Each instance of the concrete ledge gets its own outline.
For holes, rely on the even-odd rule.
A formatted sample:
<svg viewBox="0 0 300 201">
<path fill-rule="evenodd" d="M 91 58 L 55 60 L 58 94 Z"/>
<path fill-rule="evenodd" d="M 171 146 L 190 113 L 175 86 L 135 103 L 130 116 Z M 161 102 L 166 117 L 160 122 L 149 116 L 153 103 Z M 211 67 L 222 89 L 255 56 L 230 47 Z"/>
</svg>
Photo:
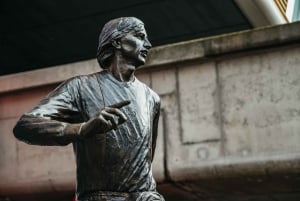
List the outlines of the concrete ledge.
<svg viewBox="0 0 300 201">
<path fill-rule="evenodd" d="M 244 158 L 224 158 L 205 163 L 201 166 L 198 165 L 193 168 L 179 167 L 179 165 L 173 173 L 168 177 L 175 182 L 185 180 L 185 181 L 202 180 L 207 180 L 224 179 L 228 178 L 233 179 L 233 178 L 252 177 L 267 177 L 271 176 L 282 175 L 288 177 L 291 175 L 300 175 L 300 153 L 291 153 L 291 154 L 268 156 L 263 156 Z"/>
<path fill-rule="evenodd" d="M 200 39 L 193 40 L 159 47 L 152 49 L 148 59 L 147 65 L 145 67 L 175 63 L 191 60 L 205 58 L 217 55 L 250 50 L 260 48 L 264 48 L 272 46 L 276 46 L 286 44 L 300 42 L 300 22 L 296 22 L 298 23 L 294 23 L 276 26 L 270 26 L 257 29 L 231 33 Z"/>
<path fill-rule="evenodd" d="M 147 64 L 142 69 L 158 66 L 198 59 L 205 59 L 212 56 L 216 56 L 222 54 L 232 53 L 281 45 L 300 42 L 300 22 L 282 25 L 238 32 L 211 37 L 199 39 L 167 45 L 157 47 L 152 49 L 150 52 Z M 0 94 L 11 91 L 51 84 L 58 83 L 71 77 L 82 74 L 87 74 L 99 71 L 99 67 L 95 59 L 72 63 L 64 65 L 27 72 L 4 76 L 0 76 Z"/>
<path fill-rule="evenodd" d="M 0 76 L 0 94 L 6 92 L 29 88 L 45 85 L 53 84 L 61 82 L 69 78 L 77 75 L 86 74 L 92 73 L 100 70 L 95 58 L 94 60 L 82 61 L 53 67 L 42 69 L 25 72 L 10 75 Z"/>
</svg>

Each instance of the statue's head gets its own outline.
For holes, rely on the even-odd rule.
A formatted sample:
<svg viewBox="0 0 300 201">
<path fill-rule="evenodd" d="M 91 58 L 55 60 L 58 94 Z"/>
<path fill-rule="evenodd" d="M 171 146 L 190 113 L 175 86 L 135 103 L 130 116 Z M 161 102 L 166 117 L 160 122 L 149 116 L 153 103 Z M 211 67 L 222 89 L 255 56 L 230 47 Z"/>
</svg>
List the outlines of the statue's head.
<svg viewBox="0 0 300 201">
<path fill-rule="evenodd" d="M 116 42 L 119 42 L 121 39 L 129 34 L 133 34 L 131 32 L 139 33 L 140 32 L 144 35 L 143 38 L 144 42 L 143 46 L 144 46 L 146 50 L 147 50 L 152 47 L 151 46 L 150 42 L 148 40 L 144 27 L 144 23 L 140 20 L 134 17 L 120 17 L 122 18 L 118 18 L 111 20 L 105 24 L 100 34 L 99 39 L 99 43 L 97 53 L 97 59 L 101 67 L 104 69 L 108 68 L 111 62 L 111 60 L 115 54 L 116 48 Z M 141 53 L 143 58 L 147 56 L 147 51 Z"/>
</svg>

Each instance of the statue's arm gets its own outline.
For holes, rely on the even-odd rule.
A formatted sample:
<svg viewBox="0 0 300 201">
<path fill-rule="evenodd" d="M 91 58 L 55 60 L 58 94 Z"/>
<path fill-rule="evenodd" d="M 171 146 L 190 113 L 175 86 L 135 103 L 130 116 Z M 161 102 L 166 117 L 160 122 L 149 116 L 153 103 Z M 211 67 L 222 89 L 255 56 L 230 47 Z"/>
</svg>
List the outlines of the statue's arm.
<svg viewBox="0 0 300 201">
<path fill-rule="evenodd" d="M 157 139 L 158 131 L 158 125 L 160 113 L 160 101 L 159 96 L 156 102 L 155 109 L 155 114 L 153 122 L 152 137 L 152 160 L 153 162 L 155 152 Z"/>
<path fill-rule="evenodd" d="M 78 139 L 79 135 L 80 124 L 73 124 L 59 121 L 31 115 L 29 114 L 24 114 L 17 123 L 14 128 L 13 132 L 16 138 L 29 144 L 42 145 L 66 145 Z"/>
<path fill-rule="evenodd" d="M 30 144 L 43 145 L 66 145 L 72 142 L 78 138 L 78 132 L 79 132 L 82 120 L 80 111 L 77 106 L 74 96 L 78 95 L 78 91 L 76 88 L 77 84 L 77 80 L 73 79 L 68 81 L 61 85 L 46 97 L 34 108 L 30 111 L 21 116 L 21 117 L 15 126 L 13 131 L 16 138 L 20 140 Z"/>
<path fill-rule="evenodd" d="M 75 111 L 69 111 L 59 115 L 60 112 L 58 110 L 55 114 L 51 114 L 52 118 L 49 118 L 49 115 L 41 117 L 38 115 L 32 115 L 37 113 L 33 112 L 30 114 L 24 114 L 17 123 L 13 131 L 16 138 L 22 141 L 26 142 L 30 144 L 45 145 L 66 145 L 70 143 L 79 139 L 83 139 L 88 138 L 96 134 L 103 134 L 113 129 L 117 128 L 117 126 L 125 122 L 127 118 L 120 108 L 130 104 L 130 101 L 126 100 L 120 102 L 113 105 L 108 106 L 99 110 L 96 115 L 87 122 L 83 122 L 78 118 L 74 118 L 78 116 Z M 69 120 L 67 113 L 73 113 L 74 120 Z M 76 121 L 80 123 L 72 123 L 68 121 Z M 65 117 L 66 119 L 62 119 L 61 121 L 57 120 L 62 118 Z"/>
<path fill-rule="evenodd" d="M 99 110 L 94 117 L 85 122 L 84 121 L 81 111 L 85 110 L 81 106 L 84 100 L 82 94 L 80 94 L 82 84 L 79 78 L 74 78 L 61 85 L 44 99 L 33 109 L 31 111 L 24 114 L 17 123 L 13 131 L 16 138 L 29 144 L 44 145 L 66 145 L 79 139 L 83 139 L 91 137 L 97 134 L 105 133 L 115 128 L 126 121 L 127 119 L 124 113 L 119 109 L 131 103 L 127 100 L 125 100 L 120 102 L 100 109 Z"/>
</svg>

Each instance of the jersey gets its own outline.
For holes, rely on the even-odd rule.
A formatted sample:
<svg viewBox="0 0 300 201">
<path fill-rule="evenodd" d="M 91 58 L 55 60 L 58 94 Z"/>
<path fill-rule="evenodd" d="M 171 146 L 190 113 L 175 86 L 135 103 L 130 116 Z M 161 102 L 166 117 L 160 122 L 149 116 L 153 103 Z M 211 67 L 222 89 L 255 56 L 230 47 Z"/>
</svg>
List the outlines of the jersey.
<svg viewBox="0 0 300 201">
<path fill-rule="evenodd" d="M 78 76 L 65 82 L 52 92 L 34 108 L 23 115 L 18 123 L 25 131 L 23 140 L 31 144 L 50 145 L 65 145 L 72 142 L 76 158 L 77 170 L 77 196 L 79 200 L 91 193 L 100 192 L 122 192 L 133 193 L 140 192 L 155 191 L 156 185 L 152 173 L 152 168 L 151 164 L 155 147 L 156 136 L 152 135 L 157 126 L 160 107 L 160 100 L 158 95 L 148 87 L 136 78 L 130 82 L 121 82 L 115 78 L 112 74 L 107 71 L 101 72 L 84 76 Z M 127 121 L 116 128 L 106 133 L 95 133 L 92 137 L 82 140 L 71 138 L 63 134 L 64 128 L 66 123 L 80 123 L 85 122 L 94 117 L 101 108 L 117 103 L 124 100 L 131 100 L 130 104 L 120 109 L 127 116 Z M 29 125 L 31 132 L 25 129 Z"/>
</svg>

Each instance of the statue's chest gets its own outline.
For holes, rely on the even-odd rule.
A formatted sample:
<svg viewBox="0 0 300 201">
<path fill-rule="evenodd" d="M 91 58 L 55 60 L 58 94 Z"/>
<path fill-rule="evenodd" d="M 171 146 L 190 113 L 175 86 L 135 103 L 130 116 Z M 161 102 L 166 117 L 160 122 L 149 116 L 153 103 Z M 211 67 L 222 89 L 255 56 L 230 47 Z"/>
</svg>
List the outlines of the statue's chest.
<svg viewBox="0 0 300 201">
<path fill-rule="evenodd" d="M 98 86 L 93 86 L 92 89 L 88 90 L 82 92 L 82 112 L 84 115 L 85 122 L 89 119 L 94 117 L 97 113 L 101 109 L 125 100 L 130 100 L 131 102 L 130 104 L 120 109 L 127 117 L 129 121 L 135 124 L 139 124 L 140 126 L 145 127 L 150 124 L 151 120 L 150 110 L 150 100 L 147 94 L 144 86 L 140 84 L 130 85 L 126 85 L 124 84 L 120 85 L 113 83 L 108 82 Z"/>
</svg>

